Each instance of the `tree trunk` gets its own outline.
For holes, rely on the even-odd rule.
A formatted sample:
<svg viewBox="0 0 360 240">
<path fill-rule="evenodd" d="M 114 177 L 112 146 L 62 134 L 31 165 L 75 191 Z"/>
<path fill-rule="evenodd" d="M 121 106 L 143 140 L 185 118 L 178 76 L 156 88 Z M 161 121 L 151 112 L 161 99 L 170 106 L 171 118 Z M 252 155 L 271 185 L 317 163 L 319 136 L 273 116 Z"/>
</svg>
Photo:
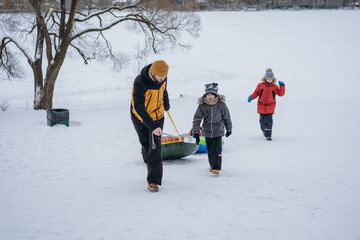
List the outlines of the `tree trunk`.
<svg viewBox="0 0 360 240">
<path fill-rule="evenodd" d="M 64 39 L 65 35 L 65 19 L 66 13 L 65 0 L 61 0 L 60 4 L 61 10 L 61 14 L 59 30 L 59 40 L 62 41 Z"/>
<path fill-rule="evenodd" d="M 45 109 L 43 110 L 51 109 L 53 104 L 53 97 L 55 85 L 55 83 L 63 62 L 63 58 L 60 62 L 56 63 L 55 66 L 50 67 L 46 74 L 44 82 L 45 82 L 44 86 L 41 92 L 40 98 L 34 108 L 36 110 Z"/>
<path fill-rule="evenodd" d="M 36 59 L 36 60 L 33 66 L 34 82 L 34 105 L 35 107 L 40 99 L 41 94 L 43 90 L 43 81 L 42 68 L 41 63 L 42 65 L 41 59 Z"/>
<path fill-rule="evenodd" d="M 46 76 L 45 76 L 43 89 L 41 93 L 40 99 L 33 109 L 37 110 L 44 109 L 44 110 L 51 109 L 52 107 L 54 90 L 56 81 L 62 65 L 64 61 L 66 54 L 68 48 L 70 44 L 70 40 L 66 40 L 61 43 L 59 51 L 55 56 L 53 60 L 53 64 L 49 64 L 46 72 Z"/>
<path fill-rule="evenodd" d="M 37 39 L 35 51 L 35 61 L 32 65 L 33 72 L 34 76 L 34 106 L 36 106 L 38 101 L 39 101 L 43 88 L 43 83 L 42 62 L 42 57 L 44 42 L 44 35 L 39 24 L 37 26 Z"/>
</svg>

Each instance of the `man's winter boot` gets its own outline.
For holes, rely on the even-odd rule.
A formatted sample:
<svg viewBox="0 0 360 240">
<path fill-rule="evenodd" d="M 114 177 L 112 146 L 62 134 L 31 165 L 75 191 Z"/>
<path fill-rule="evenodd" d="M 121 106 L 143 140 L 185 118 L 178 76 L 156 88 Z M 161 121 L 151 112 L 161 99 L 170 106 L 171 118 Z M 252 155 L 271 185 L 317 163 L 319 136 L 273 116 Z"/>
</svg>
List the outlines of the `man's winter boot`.
<svg viewBox="0 0 360 240">
<path fill-rule="evenodd" d="M 152 192 L 158 192 L 159 190 L 159 188 L 157 184 L 152 183 L 148 185 L 148 190 Z"/>
<path fill-rule="evenodd" d="M 210 165 L 209 170 L 211 173 L 212 171 L 212 167 Z"/>
<path fill-rule="evenodd" d="M 212 170 L 212 172 L 213 174 L 218 175 L 219 174 L 219 170 L 216 169 Z"/>
</svg>

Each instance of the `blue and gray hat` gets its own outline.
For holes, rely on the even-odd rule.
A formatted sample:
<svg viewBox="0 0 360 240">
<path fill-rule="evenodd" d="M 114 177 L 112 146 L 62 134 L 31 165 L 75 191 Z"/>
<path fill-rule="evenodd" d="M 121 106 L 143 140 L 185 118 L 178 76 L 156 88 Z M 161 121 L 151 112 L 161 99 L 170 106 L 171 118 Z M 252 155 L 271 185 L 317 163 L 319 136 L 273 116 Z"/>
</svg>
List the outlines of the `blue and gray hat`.
<svg viewBox="0 0 360 240">
<path fill-rule="evenodd" d="M 216 96 L 218 96 L 218 83 L 208 83 L 210 84 L 205 84 L 205 92 L 204 96 L 205 96 L 209 93 L 211 93 L 215 95 Z"/>
</svg>

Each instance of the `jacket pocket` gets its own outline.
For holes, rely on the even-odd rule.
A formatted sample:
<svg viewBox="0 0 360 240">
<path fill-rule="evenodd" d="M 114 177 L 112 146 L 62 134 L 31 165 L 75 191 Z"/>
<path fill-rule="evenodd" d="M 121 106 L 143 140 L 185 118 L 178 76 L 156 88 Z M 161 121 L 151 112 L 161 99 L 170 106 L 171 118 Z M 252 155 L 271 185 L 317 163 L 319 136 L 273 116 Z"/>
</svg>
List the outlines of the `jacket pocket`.
<svg viewBox="0 0 360 240">
<path fill-rule="evenodd" d="M 259 96 L 260 99 L 263 93 L 264 89 L 261 89 Z"/>
<path fill-rule="evenodd" d="M 148 107 L 150 103 L 153 93 L 151 93 L 150 98 L 149 96 L 148 102 L 145 108 L 148 109 Z"/>
<path fill-rule="evenodd" d="M 273 100 L 274 100 L 276 95 L 275 91 L 272 91 Z"/>
</svg>

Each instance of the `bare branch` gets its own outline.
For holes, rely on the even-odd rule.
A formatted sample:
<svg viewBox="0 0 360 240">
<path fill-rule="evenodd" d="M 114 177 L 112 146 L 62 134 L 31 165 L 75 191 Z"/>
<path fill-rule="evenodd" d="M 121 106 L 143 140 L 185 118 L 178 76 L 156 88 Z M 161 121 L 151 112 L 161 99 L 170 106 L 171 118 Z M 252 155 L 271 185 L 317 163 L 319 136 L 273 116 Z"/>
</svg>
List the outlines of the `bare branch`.
<svg viewBox="0 0 360 240">
<path fill-rule="evenodd" d="M 0 70 L 3 69 L 5 70 L 6 76 L 7 79 L 11 80 L 11 78 L 17 78 L 22 77 L 22 74 L 18 66 L 18 61 L 14 54 L 5 46 L 10 43 L 14 43 L 14 41 L 12 40 L 7 39 L 3 39 L 2 43 L 0 46 Z M 3 78 L 1 73 L 0 78 L 0 79 Z"/>
<path fill-rule="evenodd" d="M 0 53 L 1 53 L 0 57 L 2 58 L 3 54 L 2 55 L 3 51 L 6 51 L 6 47 L 9 43 L 13 43 L 20 51 L 25 56 L 28 61 L 30 65 L 34 62 L 33 61 L 29 54 L 21 47 L 19 43 L 16 42 L 16 41 L 9 37 L 4 37 L 2 40 L 0 47 Z"/>
<path fill-rule="evenodd" d="M 83 59 L 84 60 L 84 64 L 88 64 L 88 61 L 96 58 L 95 57 L 94 54 L 92 57 L 86 56 L 82 50 L 78 47 L 73 44 L 70 44 L 70 46 L 74 48 L 75 50 L 76 48 L 76 50 Z"/>
<path fill-rule="evenodd" d="M 111 7 L 106 9 L 102 11 L 97 12 L 89 16 L 87 16 L 84 18 L 83 19 L 75 18 L 75 22 L 84 22 L 89 20 L 95 17 L 102 17 L 100 16 L 109 13 L 111 13 L 114 17 L 118 17 L 112 12 L 115 10 L 119 12 L 122 12 L 126 10 L 129 10 L 137 8 L 143 1 L 139 1 L 139 2 L 133 5 L 124 7 L 123 8 L 117 7 Z"/>
<path fill-rule="evenodd" d="M 137 21 L 135 15 L 128 15 L 128 16 L 124 18 L 114 22 L 109 25 L 105 27 L 94 28 L 86 29 L 86 30 L 75 35 L 71 38 L 73 40 L 85 34 L 92 32 L 100 32 L 105 31 L 109 29 L 122 22 L 127 21 Z"/>
</svg>

